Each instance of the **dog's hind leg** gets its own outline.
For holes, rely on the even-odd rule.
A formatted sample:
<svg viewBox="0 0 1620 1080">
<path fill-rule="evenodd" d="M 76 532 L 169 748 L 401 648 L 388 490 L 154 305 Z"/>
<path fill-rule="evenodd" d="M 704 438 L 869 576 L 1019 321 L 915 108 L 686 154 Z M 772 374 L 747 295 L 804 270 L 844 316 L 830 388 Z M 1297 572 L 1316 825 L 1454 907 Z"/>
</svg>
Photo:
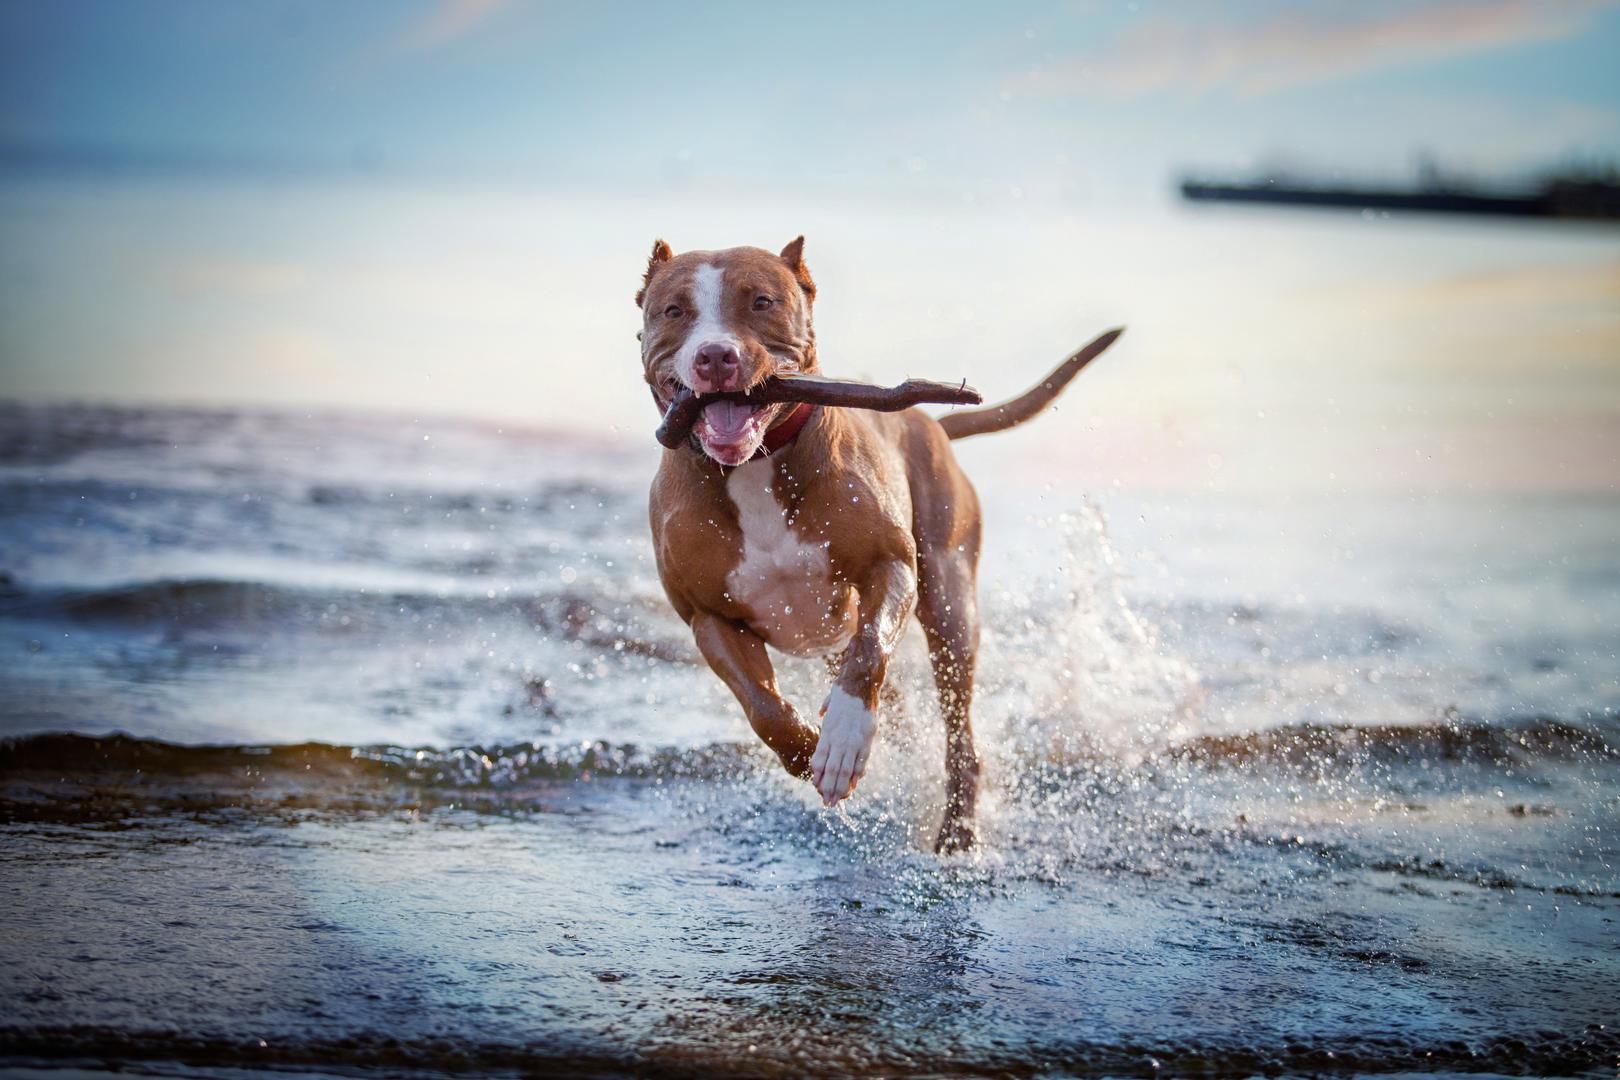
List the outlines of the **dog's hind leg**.
<svg viewBox="0 0 1620 1080">
<path fill-rule="evenodd" d="M 711 668 L 737 697 L 753 730 L 775 752 L 790 775 L 809 779 L 811 758 L 817 744 L 817 732 L 802 720 L 792 705 L 781 697 L 764 641 L 743 625 L 700 611 L 691 618 L 691 628 L 700 651 Z"/>
<path fill-rule="evenodd" d="M 978 541 L 976 528 L 971 541 L 950 549 L 919 549 L 919 618 L 925 632 L 946 731 L 946 804 L 944 818 L 935 846 L 942 853 L 970 847 L 975 841 L 973 821 L 980 771 L 970 719 L 979 631 L 976 598 Z"/>
</svg>

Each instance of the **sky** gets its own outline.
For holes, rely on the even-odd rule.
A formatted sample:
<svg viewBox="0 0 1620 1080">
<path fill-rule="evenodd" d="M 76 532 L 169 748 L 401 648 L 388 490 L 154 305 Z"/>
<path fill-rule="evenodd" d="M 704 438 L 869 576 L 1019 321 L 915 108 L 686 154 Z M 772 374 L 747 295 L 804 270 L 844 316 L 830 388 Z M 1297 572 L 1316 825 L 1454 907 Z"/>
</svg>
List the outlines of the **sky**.
<svg viewBox="0 0 1620 1080">
<path fill-rule="evenodd" d="M 1014 392 L 1105 326 L 1128 324 L 1127 337 L 1065 400 L 1062 417 L 985 454 L 988 467 L 1073 468 L 1089 483 L 1237 490 L 1325 486 L 1612 490 L 1620 471 L 1620 229 L 1591 225 L 1464 222 L 1182 206 L 1174 192 L 1179 177 L 1280 170 L 1374 182 L 1410 178 L 1424 161 L 1447 172 L 1514 182 L 1553 168 L 1620 163 L 1620 5 L 1579 0 L 831 5 L 596 5 L 463 0 L 417 3 L 4 2 L 0 2 L 0 397 L 442 412 L 643 436 L 651 416 L 636 364 L 634 288 L 654 236 L 682 249 L 808 240 L 824 366 L 839 375 L 966 377 L 991 395 Z"/>
</svg>

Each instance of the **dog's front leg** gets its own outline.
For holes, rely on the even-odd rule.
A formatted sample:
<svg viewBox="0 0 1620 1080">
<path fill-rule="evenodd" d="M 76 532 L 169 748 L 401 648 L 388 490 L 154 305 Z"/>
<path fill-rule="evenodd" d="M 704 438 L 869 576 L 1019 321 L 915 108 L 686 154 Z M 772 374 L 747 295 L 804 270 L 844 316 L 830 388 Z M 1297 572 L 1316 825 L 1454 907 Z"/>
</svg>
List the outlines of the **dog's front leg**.
<svg viewBox="0 0 1620 1080">
<path fill-rule="evenodd" d="M 705 612 L 697 612 L 690 623 L 696 643 L 711 668 L 732 691 L 742 706 L 752 729 L 778 756 L 789 773 L 802 778 L 809 777 L 811 757 L 818 735 L 778 693 L 772 665 L 763 640 L 743 625 Z"/>
<path fill-rule="evenodd" d="M 889 659 L 916 602 L 916 573 L 910 562 L 892 558 L 874 566 L 859 587 L 858 630 L 842 656 L 834 685 L 822 708 L 823 722 L 811 761 L 811 779 L 828 807 L 847 796 L 864 774 L 875 736 L 878 699 Z"/>
</svg>

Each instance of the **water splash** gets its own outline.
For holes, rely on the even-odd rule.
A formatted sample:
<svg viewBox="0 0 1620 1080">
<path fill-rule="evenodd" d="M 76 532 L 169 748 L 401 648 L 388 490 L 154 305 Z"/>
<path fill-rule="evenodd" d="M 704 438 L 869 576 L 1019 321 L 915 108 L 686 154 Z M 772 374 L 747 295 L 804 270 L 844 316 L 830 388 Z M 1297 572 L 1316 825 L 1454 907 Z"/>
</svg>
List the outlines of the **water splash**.
<svg viewBox="0 0 1620 1080">
<path fill-rule="evenodd" d="M 1040 522 L 1040 527 L 1056 536 L 1058 551 L 1053 575 L 1035 576 L 1024 591 L 1000 590 L 984 606 L 992 616 L 986 628 L 980 710 L 988 728 L 997 724 L 1002 742 L 1041 759 L 1064 760 L 1104 750 L 1112 754 L 1149 751 L 1193 733 L 1204 697 L 1200 675 L 1191 663 L 1168 646 L 1158 628 L 1132 606 L 1125 593 L 1126 578 L 1103 511 L 1088 499 L 1077 510 Z"/>
<path fill-rule="evenodd" d="M 1083 846 L 1091 801 L 1142 782 L 1130 773 L 1195 732 L 1204 692 L 1194 665 L 1167 645 L 1154 622 L 1136 610 L 1125 595 L 1127 581 L 1101 509 L 1087 501 L 1075 511 L 1037 522 L 1056 550 L 1028 560 L 1054 569 L 1032 577 L 1020 588 L 987 589 L 980 602 L 984 617 L 974 710 L 976 741 L 984 772 L 977 815 L 982 843 L 976 852 L 955 861 L 980 873 L 1041 875 L 1040 864 Z M 943 726 L 922 634 L 915 630 L 897 651 L 885 687 L 878 751 L 857 796 L 827 818 L 850 826 L 868 858 L 892 862 L 930 851 L 945 806 Z M 828 678 L 822 663 L 784 660 L 779 663 L 782 687 L 790 701 L 818 701 Z M 776 780 L 785 798 L 811 800 L 785 777 Z M 1044 834 L 1040 845 L 1026 840 Z"/>
</svg>

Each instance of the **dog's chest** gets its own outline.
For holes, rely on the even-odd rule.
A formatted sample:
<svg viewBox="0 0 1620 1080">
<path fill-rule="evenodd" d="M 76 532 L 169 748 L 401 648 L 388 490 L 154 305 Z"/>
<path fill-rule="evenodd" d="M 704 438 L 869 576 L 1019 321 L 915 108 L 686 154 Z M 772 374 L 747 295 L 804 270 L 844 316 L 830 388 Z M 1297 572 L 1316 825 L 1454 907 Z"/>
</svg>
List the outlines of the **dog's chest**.
<svg viewBox="0 0 1620 1080">
<path fill-rule="evenodd" d="M 735 469 L 727 479 L 727 494 L 735 507 L 743 539 L 741 559 L 725 578 L 729 594 L 749 611 L 748 624 L 770 644 L 783 651 L 800 655 L 821 654 L 841 649 L 854 633 L 854 598 L 850 588 L 833 583 L 827 544 L 802 537 L 789 523 L 785 510 L 772 491 L 773 465 L 768 461 L 755 461 Z"/>
</svg>

